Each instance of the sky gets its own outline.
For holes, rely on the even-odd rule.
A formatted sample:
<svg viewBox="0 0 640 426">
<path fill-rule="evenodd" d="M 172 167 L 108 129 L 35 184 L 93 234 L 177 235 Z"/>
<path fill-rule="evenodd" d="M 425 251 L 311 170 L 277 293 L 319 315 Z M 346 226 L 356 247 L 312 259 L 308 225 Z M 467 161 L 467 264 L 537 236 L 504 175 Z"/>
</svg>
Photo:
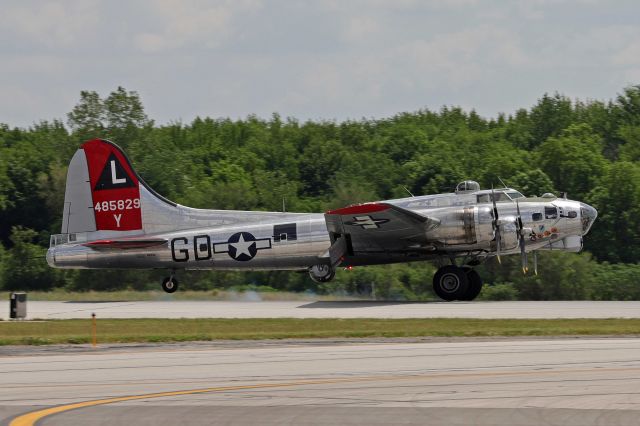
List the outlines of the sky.
<svg viewBox="0 0 640 426">
<path fill-rule="evenodd" d="M 93 90 L 105 97 L 119 86 L 139 93 L 149 117 L 158 123 L 189 122 L 197 116 L 243 118 L 250 114 L 268 118 L 274 113 L 302 120 L 338 120 L 389 117 L 400 112 L 459 106 L 488 118 L 530 107 L 545 93 L 558 93 L 581 100 L 614 98 L 627 85 L 640 84 L 640 3 L 634 0 L 596 1 L 529 0 L 525 1 L 471 0 L 428 1 L 398 0 L 356 0 L 274 1 L 260 0 L 200 1 L 187 0 L 127 1 L 72 0 L 56 1 L 4 0 L 0 14 L 0 123 L 26 128 L 42 120 L 63 119 L 78 101 L 81 90 Z"/>
</svg>

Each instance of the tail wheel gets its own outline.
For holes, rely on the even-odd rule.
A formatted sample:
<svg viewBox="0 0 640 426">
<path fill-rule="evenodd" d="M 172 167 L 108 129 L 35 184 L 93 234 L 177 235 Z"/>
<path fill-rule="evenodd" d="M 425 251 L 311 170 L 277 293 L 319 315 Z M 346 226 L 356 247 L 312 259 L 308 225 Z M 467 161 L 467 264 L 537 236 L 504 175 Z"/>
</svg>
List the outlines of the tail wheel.
<svg viewBox="0 0 640 426">
<path fill-rule="evenodd" d="M 464 267 L 463 269 L 466 273 L 469 284 L 468 290 L 464 296 L 461 300 L 472 301 L 478 296 L 482 289 L 483 283 L 481 278 L 477 271 L 469 267 Z"/>
<path fill-rule="evenodd" d="M 174 293 L 178 288 L 178 280 L 174 277 L 167 277 L 163 280 L 162 285 L 162 287 L 165 292 L 170 293 Z"/>
<path fill-rule="evenodd" d="M 439 269 L 434 276 L 433 283 L 434 292 L 442 299 L 446 301 L 463 300 L 469 289 L 469 282 L 466 271 L 463 269 L 453 265 L 448 265 Z"/>
</svg>

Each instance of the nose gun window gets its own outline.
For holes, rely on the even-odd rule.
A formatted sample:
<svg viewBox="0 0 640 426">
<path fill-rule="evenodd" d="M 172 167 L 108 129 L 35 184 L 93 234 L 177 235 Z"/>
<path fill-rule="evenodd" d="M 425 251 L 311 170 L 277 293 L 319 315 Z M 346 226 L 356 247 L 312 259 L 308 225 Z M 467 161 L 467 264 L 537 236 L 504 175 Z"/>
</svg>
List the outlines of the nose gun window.
<svg viewBox="0 0 640 426">
<path fill-rule="evenodd" d="M 545 219 L 557 219 L 558 214 L 557 212 L 557 208 L 555 207 L 545 207 Z"/>
<path fill-rule="evenodd" d="M 577 212 L 575 211 L 569 211 L 567 215 L 568 218 L 576 218 L 577 216 Z"/>
<path fill-rule="evenodd" d="M 583 232 L 585 232 L 589 229 L 591 222 L 591 218 L 587 209 L 583 208 L 581 208 L 581 219 Z"/>
</svg>

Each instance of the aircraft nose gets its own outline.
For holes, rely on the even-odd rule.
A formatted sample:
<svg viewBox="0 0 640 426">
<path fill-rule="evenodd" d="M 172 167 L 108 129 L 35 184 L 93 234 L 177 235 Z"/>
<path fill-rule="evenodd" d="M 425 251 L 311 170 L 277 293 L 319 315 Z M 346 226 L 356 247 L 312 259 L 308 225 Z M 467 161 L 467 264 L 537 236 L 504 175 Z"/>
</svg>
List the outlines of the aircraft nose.
<svg viewBox="0 0 640 426">
<path fill-rule="evenodd" d="M 586 235 L 589 231 L 593 223 L 597 217 L 597 210 L 593 207 L 585 203 L 580 202 L 581 210 L 581 215 L 583 235 Z"/>
</svg>

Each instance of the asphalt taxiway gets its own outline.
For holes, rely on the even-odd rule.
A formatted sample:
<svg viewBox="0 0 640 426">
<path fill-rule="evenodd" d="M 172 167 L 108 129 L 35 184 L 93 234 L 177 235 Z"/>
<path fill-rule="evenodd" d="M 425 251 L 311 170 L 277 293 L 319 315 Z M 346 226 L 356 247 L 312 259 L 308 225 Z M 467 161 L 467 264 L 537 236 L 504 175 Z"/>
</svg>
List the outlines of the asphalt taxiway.
<svg viewBox="0 0 640 426">
<path fill-rule="evenodd" d="M 322 341 L 293 344 L 282 342 L 268 346 L 246 343 L 238 347 L 217 347 L 215 342 L 204 344 L 86 349 L 73 352 L 0 351 L 0 424 L 24 425 L 81 425 L 124 424 L 148 425 L 203 424 L 240 425 L 381 425 L 396 424 L 465 425 L 637 425 L 640 418 L 640 339 L 618 338 L 586 339 L 486 340 L 417 343 L 399 342 L 344 342 L 340 346 Z"/>
<path fill-rule="evenodd" d="M 94 312 L 100 318 L 305 318 L 526 318 L 640 318 L 640 301 L 533 301 L 475 302 L 441 302 L 419 303 L 368 301 L 191 301 L 164 300 L 158 301 L 66 302 L 40 301 L 28 301 L 27 306 L 27 319 L 53 319 L 88 318 Z M 9 310 L 9 301 L 2 301 L 0 305 L 0 318 L 8 320 Z"/>
</svg>

